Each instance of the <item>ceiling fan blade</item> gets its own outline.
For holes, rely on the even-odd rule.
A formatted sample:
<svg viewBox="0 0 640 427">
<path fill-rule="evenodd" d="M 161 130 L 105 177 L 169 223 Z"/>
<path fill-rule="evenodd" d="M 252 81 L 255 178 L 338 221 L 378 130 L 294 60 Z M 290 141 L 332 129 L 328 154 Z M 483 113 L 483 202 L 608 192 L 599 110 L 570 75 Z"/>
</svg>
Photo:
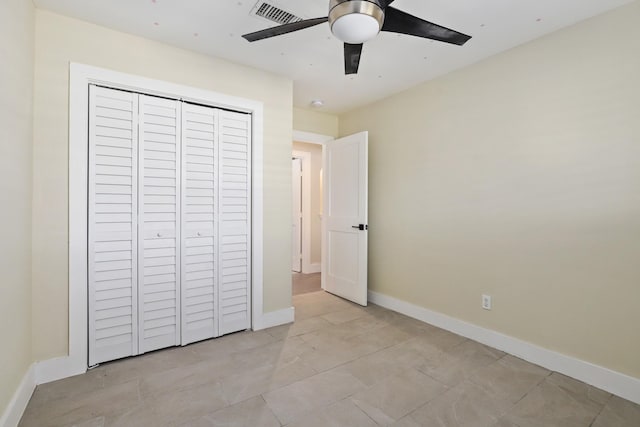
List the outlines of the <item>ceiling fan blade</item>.
<svg viewBox="0 0 640 427">
<path fill-rule="evenodd" d="M 251 42 L 252 42 L 268 38 L 281 35 L 311 27 L 328 21 L 328 17 L 320 17 L 322 18 L 317 18 L 299 21 L 274 27 L 243 35 L 242 37 Z"/>
<path fill-rule="evenodd" d="M 382 31 L 392 32 L 411 35 L 458 45 L 463 45 L 472 37 L 456 31 L 427 21 L 399 10 L 388 6 L 385 10 L 385 18 Z"/>
<path fill-rule="evenodd" d="M 344 46 L 345 68 L 345 74 L 348 75 L 353 74 L 357 74 L 359 66 L 363 44 L 353 44 L 345 43 Z"/>
<path fill-rule="evenodd" d="M 394 0 L 378 0 L 380 4 L 380 7 L 384 9 L 390 5 Z"/>
</svg>

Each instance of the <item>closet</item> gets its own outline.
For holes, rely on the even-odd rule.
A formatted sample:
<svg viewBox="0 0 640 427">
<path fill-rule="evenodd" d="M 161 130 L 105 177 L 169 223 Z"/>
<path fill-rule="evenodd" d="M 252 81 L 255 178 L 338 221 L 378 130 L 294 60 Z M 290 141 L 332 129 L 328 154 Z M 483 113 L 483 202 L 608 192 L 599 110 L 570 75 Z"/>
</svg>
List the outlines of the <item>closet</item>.
<svg viewBox="0 0 640 427">
<path fill-rule="evenodd" d="M 91 85 L 89 92 L 88 294 L 89 302 L 89 365 L 173 346 L 182 345 L 250 328 L 250 249 L 251 115 L 181 101 Z"/>
</svg>

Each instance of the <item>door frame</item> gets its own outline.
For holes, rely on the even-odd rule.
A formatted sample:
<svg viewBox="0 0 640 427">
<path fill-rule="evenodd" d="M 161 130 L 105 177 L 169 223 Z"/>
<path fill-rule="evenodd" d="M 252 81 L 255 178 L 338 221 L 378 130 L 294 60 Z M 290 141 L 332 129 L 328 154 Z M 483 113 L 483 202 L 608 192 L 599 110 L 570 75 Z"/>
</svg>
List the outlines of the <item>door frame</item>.
<svg viewBox="0 0 640 427">
<path fill-rule="evenodd" d="M 252 114 L 252 240 L 251 323 L 252 329 L 259 329 L 265 324 L 263 309 L 263 129 L 264 106 L 262 102 L 223 94 L 215 92 L 71 62 L 69 88 L 69 267 L 69 355 L 54 359 L 38 372 L 39 383 L 42 383 L 86 372 L 88 360 L 88 342 L 87 263 L 88 257 L 87 238 L 88 146 L 87 142 L 88 98 L 89 83 L 208 105 Z"/>
<path fill-rule="evenodd" d="M 292 212 L 292 218 L 295 223 L 295 217 L 299 215 L 299 223 L 297 239 L 299 240 L 299 250 L 297 261 L 297 267 L 299 271 L 294 268 L 295 262 L 292 262 L 292 272 L 303 272 L 302 264 L 303 258 L 303 231 L 302 227 L 305 223 L 304 218 L 304 203 L 303 205 L 304 184 L 302 175 L 303 169 L 304 171 L 303 158 L 299 152 L 294 151 L 292 154 L 292 172 L 294 172 L 293 164 L 295 161 L 299 161 L 299 172 L 297 177 L 299 194 L 298 193 L 299 203 L 298 213 Z M 294 191 L 292 191 L 292 209 L 294 207 L 293 204 L 296 198 Z M 296 188 L 295 179 L 292 179 L 292 190 Z M 295 246 L 292 241 L 292 261 L 294 261 L 293 256 L 294 255 L 293 250 Z M 293 239 L 293 232 L 292 237 Z"/>
<path fill-rule="evenodd" d="M 292 150 L 292 157 L 299 157 L 303 159 L 303 168 L 302 191 L 303 195 L 302 202 L 303 219 L 302 236 L 302 274 L 317 273 L 321 271 L 321 265 L 316 267 L 311 262 L 311 160 L 311 156 L 309 152 Z M 323 146 L 328 142 L 333 141 L 335 138 L 331 136 L 301 131 L 293 130 L 293 141 L 297 142 L 315 144 Z M 321 237 L 321 254 L 323 243 Z"/>
<path fill-rule="evenodd" d="M 301 240 L 301 273 L 306 274 L 311 273 L 310 260 L 311 234 L 310 218 L 311 220 L 311 202 L 310 189 L 311 191 L 310 179 L 311 157 L 309 152 L 293 150 L 292 157 L 301 160 L 302 175 L 301 194 L 302 225 L 301 232 L 302 239 Z"/>
</svg>

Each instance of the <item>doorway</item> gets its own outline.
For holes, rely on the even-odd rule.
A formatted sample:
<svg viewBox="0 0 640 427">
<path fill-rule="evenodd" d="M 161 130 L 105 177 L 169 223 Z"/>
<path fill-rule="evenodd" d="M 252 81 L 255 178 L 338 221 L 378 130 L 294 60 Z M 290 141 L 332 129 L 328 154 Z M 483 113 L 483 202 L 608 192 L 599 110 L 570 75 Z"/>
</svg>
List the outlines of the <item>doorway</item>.
<svg viewBox="0 0 640 427">
<path fill-rule="evenodd" d="M 292 155 L 292 295 L 307 293 L 321 291 L 321 269 L 322 239 L 321 235 L 322 225 L 322 195 L 321 178 L 323 148 L 321 144 L 294 141 Z"/>
<path fill-rule="evenodd" d="M 293 273 L 293 294 L 324 290 L 366 307 L 368 297 L 367 274 L 368 210 L 368 132 L 364 131 L 338 139 L 294 130 L 293 158 L 302 158 L 302 273 Z M 317 160 L 314 167 L 313 156 L 315 151 Z M 314 261 L 313 248 L 317 253 Z M 314 239 L 312 230 L 318 238 Z"/>
</svg>

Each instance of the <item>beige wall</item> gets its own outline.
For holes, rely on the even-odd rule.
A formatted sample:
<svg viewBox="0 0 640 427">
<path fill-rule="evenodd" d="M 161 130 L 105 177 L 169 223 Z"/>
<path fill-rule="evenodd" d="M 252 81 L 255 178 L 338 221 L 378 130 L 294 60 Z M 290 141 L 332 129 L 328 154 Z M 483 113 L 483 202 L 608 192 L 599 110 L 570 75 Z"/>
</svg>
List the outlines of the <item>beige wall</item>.
<svg viewBox="0 0 640 427">
<path fill-rule="evenodd" d="M 340 132 L 342 136 L 363 130 L 370 130 L 370 215 L 369 278 L 373 290 L 603 366 L 640 378 L 640 54 L 640 5 L 639 1 L 340 117 Z M 481 310 L 481 293 L 493 295 L 493 311 Z"/>
<path fill-rule="evenodd" d="M 339 128 L 338 120 L 338 116 L 331 114 L 297 108 L 293 108 L 293 129 L 299 131 L 309 132 L 333 137 L 337 137 Z"/>
<path fill-rule="evenodd" d="M 294 151 L 310 152 L 311 162 L 310 174 L 311 200 L 311 210 L 310 214 L 311 234 L 311 242 L 310 264 L 321 263 L 321 198 L 320 175 L 320 171 L 322 167 L 322 146 L 318 144 L 303 143 L 294 141 L 293 146 Z"/>
<path fill-rule="evenodd" d="M 264 244 L 266 248 L 264 260 L 264 309 L 268 312 L 291 306 L 290 246 L 282 244 L 281 236 L 290 233 L 291 179 L 290 157 L 292 142 L 292 81 L 271 74 L 104 28 L 38 9 L 36 16 L 36 52 L 34 114 L 33 291 L 33 338 L 35 359 L 39 360 L 67 354 L 68 344 L 68 86 L 69 62 L 77 62 L 257 100 L 264 102 Z"/>
<path fill-rule="evenodd" d="M 0 282 L 0 339 L 2 350 L 0 354 L 0 417 L 4 411 L 32 361 L 31 348 L 31 208 L 33 71 L 34 63 L 34 9 L 31 1 L 17 0 L 3 0 L 0 4 L 0 57 L 2 61 L 0 68 L 0 155 L 0 269 L 2 275 Z"/>
</svg>

